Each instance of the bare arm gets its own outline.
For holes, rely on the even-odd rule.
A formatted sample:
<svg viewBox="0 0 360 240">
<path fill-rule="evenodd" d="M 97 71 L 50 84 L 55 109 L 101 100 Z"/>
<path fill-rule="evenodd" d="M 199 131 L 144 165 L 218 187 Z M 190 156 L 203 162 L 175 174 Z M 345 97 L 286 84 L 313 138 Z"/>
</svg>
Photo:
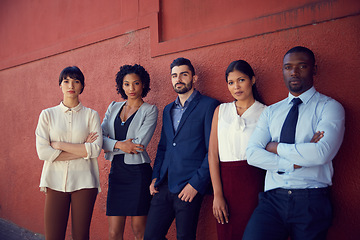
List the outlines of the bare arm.
<svg viewBox="0 0 360 240">
<path fill-rule="evenodd" d="M 211 130 L 209 142 L 209 146 L 208 157 L 210 174 L 214 193 L 213 208 L 213 214 L 215 218 L 216 218 L 218 222 L 223 224 L 228 222 L 228 218 L 229 214 L 227 205 L 223 195 L 222 182 L 221 184 L 220 169 L 219 155 L 218 146 L 218 123 L 219 105 L 215 111 L 213 117 Z"/>
</svg>

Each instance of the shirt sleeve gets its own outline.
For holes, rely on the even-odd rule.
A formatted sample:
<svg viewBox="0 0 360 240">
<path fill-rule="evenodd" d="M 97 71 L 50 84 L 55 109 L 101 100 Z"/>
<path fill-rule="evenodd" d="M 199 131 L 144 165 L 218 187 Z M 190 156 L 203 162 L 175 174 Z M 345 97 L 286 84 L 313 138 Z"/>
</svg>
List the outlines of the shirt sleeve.
<svg viewBox="0 0 360 240">
<path fill-rule="evenodd" d="M 270 132 L 269 122 L 270 116 L 270 109 L 268 106 L 263 112 L 260 117 L 256 127 L 253 133 L 250 138 L 246 152 L 248 164 L 270 171 L 277 172 L 277 171 L 290 172 L 294 170 L 293 166 L 290 162 L 276 154 L 267 151 L 266 148 L 267 144 L 272 140 Z"/>
<path fill-rule="evenodd" d="M 322 110 L 321 116 L 313 134 L 317 131 L 324 131 L 324 136 L 318 143 L 303 143 L 289 144 L 279 143 L 277 150 L 279 156 L 286 159 L 290 163 L 305 167 L 309 167 L 321 165 L 331 161 L 337 153 L 342 143 L 345 129 L 345 112 L 341 104 L 331 98 L 330 100 L 326 102 Z"/>
<path fill-rule="evenodd" d="M 50 142 L 51 144 L 49 130 L 50 123 L 49 125 L 50 118 L 49 114 L 44 110 L 40 113 L 38 124 L 35 132 L 36 138 L 36 148 L 39 159 L 41 160 L 53 162 L 60 154 L 62 152 L 61 150 L 57 150 L 51 147 Z"/>
<path fill-rule="evenodd" d="M 89 132 L 96 132 L 98 135 L 98 137 L 94 142 L 90 143 L 85 143 L 85 147 L 87 152 L 87 156 L 83 159 L 97 158 L 101 152 L 103 141 L 102 129 L 100 123 L 100 118 L 97 112 L 93 110 L 91 110 L 91 115 L 89 121 L 90 121 L 89 128 L 90 126 Z"/>
</svg>

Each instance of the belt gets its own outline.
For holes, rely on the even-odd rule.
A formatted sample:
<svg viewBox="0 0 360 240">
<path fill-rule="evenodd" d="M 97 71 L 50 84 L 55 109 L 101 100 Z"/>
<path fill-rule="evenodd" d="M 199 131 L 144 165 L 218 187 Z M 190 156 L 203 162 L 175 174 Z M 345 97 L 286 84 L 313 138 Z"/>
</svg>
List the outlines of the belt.
<svg viewBox="0 0 360 240">
<path fill-rule="evenodd" d="M 289 189 L 279 188 L 268 191 L 276 194 L 287 195 L 313 195 L 328 194 L 330 190 L 329 186 L 324 188 L 315 188 L 297 189 Z"/>
</svg>

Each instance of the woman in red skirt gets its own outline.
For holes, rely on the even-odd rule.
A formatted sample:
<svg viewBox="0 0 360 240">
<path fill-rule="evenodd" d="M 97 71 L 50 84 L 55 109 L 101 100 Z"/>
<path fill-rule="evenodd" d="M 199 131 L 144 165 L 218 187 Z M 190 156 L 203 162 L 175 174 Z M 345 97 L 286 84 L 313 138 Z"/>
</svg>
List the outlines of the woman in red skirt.
<svg viewBox="0 0 360 240">
<path fill-rule="evenodd" d="M 246 159 L 246 150 L 249 139 L 256 126 L 259 117 L 266 106 L 261 103 L 259 99 L 255 84 L 256 80 L 252 68 L 246 61 L 240 60 L 231 63 L 226 71 L 226 80 L 229 92 L 235 98 L 234 102 L 224 103 L 218 106 L 214 113 L 210 138 L 208 158 L 210 171 L 214 194 L 213 209 L 213 213 L 217 221 L 217 231 L 219 240 L 241 239 L 247 223 L 253 211 L 257 205 L 258 193 L 263 190 L 264 177 L 265 172 L 258 168 L 248 165 Z"/>
</svg>

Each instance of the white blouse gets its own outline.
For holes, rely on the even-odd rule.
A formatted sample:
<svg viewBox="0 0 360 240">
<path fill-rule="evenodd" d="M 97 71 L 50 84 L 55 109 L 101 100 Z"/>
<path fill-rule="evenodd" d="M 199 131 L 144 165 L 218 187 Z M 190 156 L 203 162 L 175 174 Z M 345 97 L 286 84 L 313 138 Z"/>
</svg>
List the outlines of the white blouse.
<svg viewBox="0 0 360 240">
<path fill-rule="evenodd" d="M 266 106 L 257 101 L 251 106 L 240 116 L 237 113 L 236 107 L 235 102 L 225 103 L 221 104 L 219 108 L 218 123 L 218 145 L 220 161 L 223 162 L 246 160 L 246 150 L 248 143 L 249 139 L 255 128 L 258 120 L 262 112 L 266 107 Z"/>
<path fill-rule="evenodd" d="M 89 108 L 84 107 L 80 102 L 78 106 L 70 109 L 61 103 L 60 105 L 46 109 L 41 112 L 36 130 L 36 148 L 40 160 L 44 160 L 43 170 L 41 176 L 40 185 L 41 191 L 46 191 L 46 187 L 57 191 L 66 192 L 71 192 L 82 189 L 89 188 L 97 188 L 100 193 L 99 172 L 97 159 L 102 148 L 102 131 L 99 116 L 97 112 Z M 98 138 L 92 143 L 84 143 L 87 153 L 87 157 L 68 161 L 54 161 L 60 155 L 61 151 L 51 147 L 50 142 L 57 141 L 83 144 L 90 132 L 97 132 Z"/>
</svg>

